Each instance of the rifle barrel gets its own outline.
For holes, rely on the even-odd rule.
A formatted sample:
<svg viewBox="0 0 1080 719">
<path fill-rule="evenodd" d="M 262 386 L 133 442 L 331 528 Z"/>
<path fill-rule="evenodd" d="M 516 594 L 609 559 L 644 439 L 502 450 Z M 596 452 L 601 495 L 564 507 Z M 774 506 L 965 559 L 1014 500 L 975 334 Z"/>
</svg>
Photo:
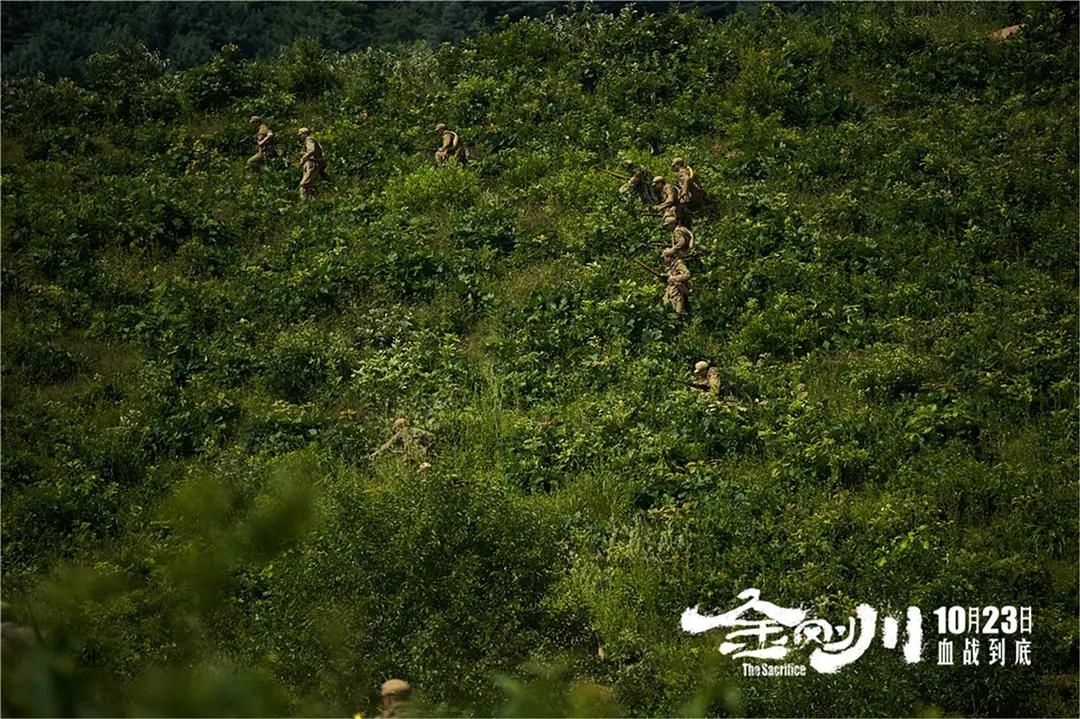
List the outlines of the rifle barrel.
<svg viewBox="0 0 1080 719">
<path fill-rule="evenodd" d="M 656 271 L 636 258 L 631 257 L 630 259 L 636 263 L 645 270 L 659 279 L 663 281 L 663 274 Z"/>
</svg>

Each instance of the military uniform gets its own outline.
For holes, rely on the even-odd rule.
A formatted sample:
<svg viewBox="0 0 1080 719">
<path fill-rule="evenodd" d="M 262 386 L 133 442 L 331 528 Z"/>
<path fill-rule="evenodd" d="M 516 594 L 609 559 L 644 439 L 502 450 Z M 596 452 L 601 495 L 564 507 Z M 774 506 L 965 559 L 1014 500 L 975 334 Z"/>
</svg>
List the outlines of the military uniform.
<svg viewBox="0 0 1080 719">
<path fill-rule="evenodd" d="M 408 427 L 405 418 L 398 418 L 394 424 L 394 434 L 378 449 L 368 457 L 373 459 L 393 449 L 402 454 L 406 462 L 421 462 L 426 458 L 428 450 L 434 441 L 435 437 L 431 432 L 415 427 Z M 394 449 L 399 445 L 400 449 Z"/>
<path fill-rule="evenodd" d="M 680 205 L 691 210 L 700 208 L 703 204 L 705 199 L 705 193 L 699 182 L 693 169 L 684 163 L 681 158 L 675 158 L 672 163 L 672 168 L 676 170 L 678 174 L 679 184 L 678 189 Z"/>
<path fill-rule="evenodd" d="M 700 391 L 704 394 L 711 394 L 715 395 L 719 393 L 721 383 L 719 370 L 703 361 L 699 361 L 695 366 L 695 376 L 703 383 L 697 386 Z"/>
<path fill-rule="evenodd" d="M 684 261 L 673 250 L 669 249 L 664 252 L 668 260 L 668 269 L 664 276 L 667 285 L 663 299 L 664 303 L 670 305 L 677 314 L 686 314 L 689 310 L 690 272 Z"/>
<path fill-rule="evenodd" d="M 411 716 L 411 711 L 409 702 L 405 701 L 397 701 L 388 707 L 384 707 L 379 714 L 380 719 L 403 719 Z"/>
<path fill-rule="evenodd" d="M 411 692 L 411 687 L 408 682 L 400 679 L 389 679 L 381 685 L 381 693 L 383 706 L 379 716 L 384 719 L 396 719 L 411 716 L 409 700 Z"/>
<path fill-rule="evenodd" d="M 658 190 L 661 201 L 652 208 L 662 212 L 662 223 L 674 222 L 678 224 L 683 224 L 683 214 L 681 210 L 678 194 L 678 188 L 674 185 L 670 183 L 658 182 L 654 181 L 654 186 Z"/>
<path fill-rule="evenodd" d="M 640 189 L 645 182 L 644 177 L 645 173 L 643 168 L 639 167 L 634 170 L 630 176 L 619 189 L 620 194 L 630 192 L 640 193 Z"/>
<path fill-rule="evenodd" d="M 672 230 L 672 241 L 671 248 L 677 252 L 680 256 L 684 256 L 694 248 L 694 237 L 692 232 L 686 227 L 682 225 L 676 225 Z"/>
<path fill-rule="evenodd" d="M 1019 32 L 1024 26 L 1024 24 L 1017 24 L 1000 29 L 989 33 L 988 38 L 992 40 L 1006 40 Z"/>
<path fill-rule="evenodd" d="M 445 164 L 448 159 L 452 157 L 462 164 L 467 162 L 468 154 L 456 133 L 440 123 L 435 130 L 441 134 L 441 147 L 435 152 L 435 158 L 438 164 Z"/>
<path fill-rule="evenodd" d="M 268 159 L 275 155 L 274 134 L 266 124 L 256 117 L 251 119 L 253 126 L 258 119 L 259 126 L 255 136 L 256 146 L 256 153 L 247 161 L 247 165 L 254 169 L 258 169 Z"/>
<path fill-rule="evenodd" d="M 320 178 L 325 163 L 321 146 L 306 128 L 302 128 L 298 134 L 302 137 L 305 143 L 305 153 L 302 157 L 299 164 L 303 169 L 303 175 L 299 187 L 301 200 L 305 200 L 311 197 L 316 180 Z"/>
<path fill-rule="evenodd" d="M 634 193 L 642 202 L 654 203 L 658 201 L 658 196 L 647 180 L 647 169 L 637 165 L 633 170 L 631 175 L 619 189 L 619 193 Z"/>
</svg>

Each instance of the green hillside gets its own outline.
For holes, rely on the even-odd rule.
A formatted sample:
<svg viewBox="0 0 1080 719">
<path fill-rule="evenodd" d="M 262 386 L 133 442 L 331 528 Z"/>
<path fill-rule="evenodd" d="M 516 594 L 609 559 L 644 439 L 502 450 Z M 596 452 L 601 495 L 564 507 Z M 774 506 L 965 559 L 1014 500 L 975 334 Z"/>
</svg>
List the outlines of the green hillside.
<svg viewBox="0 0 1080 719">
<path fill-rule="evenodd" d="M 1077 460 L 1078 56 L 1076 20 L 1060 5 L 1022 5 L 1025 27 L 1005 42 L 986 35 L 1015 21 L 1006 4 L 832 4 L 809 16 L 765 6 L 757 19 L 590 12 L 511 22 L 459 44 L 337 54 L 300 40 L 275 60 L 240 60 L 235 48 L 178 75 L 140 48 L 99 54 L 88 64 L 86 86 L 30 78 L 4 83 L 2 169 L 3 486 L 2 541 L 4 618 L 39 627 L 41 640 L 3 663 L 6 715 L 343 715 L 376 713 L 380 681 L 406 677 L 422 711 L 442 715 L 1075 715 L 1078 698 Z M 880 639 L 840 673 L 753 679 L 719 649 L 720 631 L 691 636 L 679 627 L 684 609 L 726 613 L 751 586 L 769 601 L 844 623 L 862 602 L 889 616 L 923 608 L 924 661 L 909 665 Z M 630 259 L 659 268 L 660 222 L 604 172 L 634 161 L 671 178 L 671 157 L 687 158 L 711 196 L 694 220 L 692 313 L 682 318 L 660 303 L 663 287 Z M 937 666 L 935 607 L 1032 606 L 1031 667 L 978 665 Z M 427 473 L 391 454 L 369 460 L 399 415 L 436 436 Z M 328 155 L 330 179 L 310 202 L 297 201 L 299 126 L 311 127 Z M 435 123 L 451 125 L 475 151 L 469 165 L 434 166 Z M 276 131 L 283 154 L 259 174 L 247 170 L 256 113 Z M 684 385 L 698 359 L 720 368 L 721 392 L 713 398 Z"/>
</svg>

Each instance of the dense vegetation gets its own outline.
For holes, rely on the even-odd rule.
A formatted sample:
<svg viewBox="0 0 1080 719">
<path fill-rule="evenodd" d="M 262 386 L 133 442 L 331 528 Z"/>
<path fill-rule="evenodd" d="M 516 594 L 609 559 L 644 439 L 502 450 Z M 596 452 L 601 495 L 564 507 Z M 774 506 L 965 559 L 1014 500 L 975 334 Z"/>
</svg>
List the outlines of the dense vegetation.
<svg viewBox="0 0 1080 719">
<path fill-rule="evenodd" d="M 88 58 L 115 45 L 129 44 L 134 37 L 180 70 L 206 63 L 224 44 L 235 44 L 246 57 L 270 57 L 300 37 L 315 37 L 324 48 L 346 52 L 377 45 L 408 41 L 450 42 L 474 35 L 504 18 L 508 21 L 574 11 L 574 3 L 562 4 L 532 0 L 521 2 L 461 2 L 454 0 L 435 2 L 356 2 L 340 0 L 314 3 L 276 2 L 66 2 L 44 1 L 7 3 L 3 9 L 3 72 L 7 78 L 43 73 L 50 81 L 65 77 L 84 80 Z M 739 3 L 730 0 L 705 2 L 684 1 L 677 4 L 713 18 L 729 15 Z M 598 11 L 616 12 L 629 3 L 620 0 L 594 5 Z M 640 2 L 635 7 L 661 12 L 669 6 L 669 2 Z M 785 6 L 800 5 L 813 12 L 812 4 L 785 2 Z M 757 7 L 743 2 L 747 12 L 755 12 Z"/>
<path fill-rule="evenodd" d="M 25 79 L 3 86 L 3 590 L 13 618 L 40 626 L 43 646 L 3 673 L 6 712 L 172 714 L 369 713 L 381 679 L 406 676 L 424 707 L 441 714 L 613 713 L 1069 715 L 1077 708 L 1077 27 L 1054 6 L 1024 5 L 1024 31 L 1004 43 L 986 37 L 1011 19 L 1003 5 L 835 5 L 812 17 L 764 8 L 759 18 L 582 13 L 514 23 L 451 46 L 337 54 L 301 40 L 278 59 L 240 60 L 235 47 L 178 76 L 141 48 L 98 54 L 84 84 Z M 677 623 L 686 606 L 726 612 L 751 585 L 782 606 L 807 606 L 839 622 L 861 601 L 890 612 L 943 605 L 1022 604 L 1034 606 L 1033 667 L 910 667 L 878 642 L 844 673 L 783 680 L 744 679 L 709 634 L 691 638 Z M 688 158 L 712 196 L 696 219 L 692 314 L 684 320 L 659 304 L 660 287 L 626 257 L 656 262 L 660 225 L 597 170 L 628 159 L 665 173 L 672 155 Z M 392 457 L 366 460 L 400 414 L 437 435 L 429 474 Z M 332 180 L 312 202 L 296 201 L 298 126 L 313 127 L 329 157 Z M 254 112 L 277 130 L 287 154 L 257 176 L 245 170 Z M 477 147 L 469 166 L 434 167 L 427 152 L 441 120 Z M 721 367 L 724 390 L 712 400 L 679 383 L 699 358 Z"/>
</svg>

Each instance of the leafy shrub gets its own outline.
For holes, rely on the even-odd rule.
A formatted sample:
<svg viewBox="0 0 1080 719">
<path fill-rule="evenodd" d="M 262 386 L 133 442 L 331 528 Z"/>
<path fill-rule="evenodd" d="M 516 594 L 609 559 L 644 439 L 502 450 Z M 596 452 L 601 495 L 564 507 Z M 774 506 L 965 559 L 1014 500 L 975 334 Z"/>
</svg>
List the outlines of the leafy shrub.
<svg viewBox="0 0 1080 719">
<path fill-rule="evenodd" d="M 211 111 L 221 109 L 238 99 L 253 93 L 258 85 L 249 68 L 240 58 L 240 49 L 236 45 L 228 44 L 207 64 L 194 69 L 184 75 L 184 96 L 194 109 L 200 111 Z"/>
<path fill-rule="evenodd" d="M 301 100 L 310 100 L 340 85 L 340 81 L 334 73 L 330 60 L 330 55 L 321 47 L 316 39 L 309 37 L 297 39 L 283 54 L 281 65 L 289 91 Z"/>
<path fill-rule="evenodd" d="M 176 89 L 166 75 L 168 62 L 142 45 L 112 46 L 89 57 L 86 66 L 87 85 L 99 94 L 113 116 L 121 120 L 129 121 L 146 118 L 170 120 L 180 111 L 180 102 Z"/>
</svg>

